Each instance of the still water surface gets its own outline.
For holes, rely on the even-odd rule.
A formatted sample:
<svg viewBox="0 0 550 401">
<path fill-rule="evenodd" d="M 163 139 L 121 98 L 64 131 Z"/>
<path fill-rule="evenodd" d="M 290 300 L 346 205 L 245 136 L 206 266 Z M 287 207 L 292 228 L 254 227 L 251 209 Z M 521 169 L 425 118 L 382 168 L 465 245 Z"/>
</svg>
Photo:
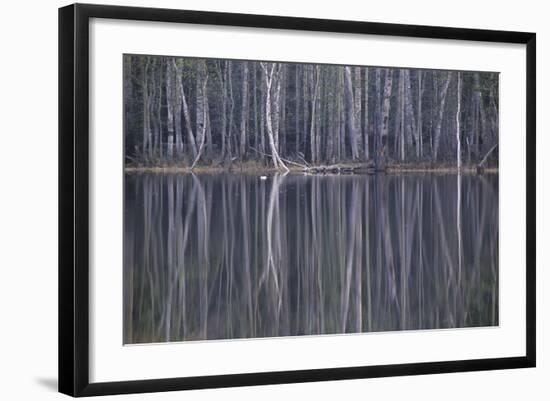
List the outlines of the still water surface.
<svg viewBox="0 0 550 401">
<path fill-rule="evenodd" d="M 498 325 L 498 175 L 431 175 L 270 176 L 263 180 L 260 176 L 231 174 L 195 175 L 127 174 L 125 179 L 124 268 L 124 343 L 132 343 L 306 335 L 489 326 Z"/>
</svg>

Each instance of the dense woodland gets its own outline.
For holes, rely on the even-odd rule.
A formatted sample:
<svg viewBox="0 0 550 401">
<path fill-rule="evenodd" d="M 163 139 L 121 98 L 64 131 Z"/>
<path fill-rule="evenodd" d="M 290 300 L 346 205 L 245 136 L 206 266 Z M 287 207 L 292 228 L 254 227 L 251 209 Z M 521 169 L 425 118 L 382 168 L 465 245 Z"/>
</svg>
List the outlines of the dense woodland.
<svg viewBox="0 0 550 401">
<path fill-rule="evenodd" d="M 175 166 L 191 168 L 212 166 L 225 168 L 252 164 L 258 167 L 286 170 L 292 167 L 326 166 L 347 163 L 367 165 L 382 169 L 387 166 L 464 167 L 484 165 L 496 167 L 498 163 L 498 134 L 499 92 L 498 73 L 284 63 L 260 62 L 231 60 L 124 55 L 124 96 L 125 164 L 136 167 Z"/>
</svg>

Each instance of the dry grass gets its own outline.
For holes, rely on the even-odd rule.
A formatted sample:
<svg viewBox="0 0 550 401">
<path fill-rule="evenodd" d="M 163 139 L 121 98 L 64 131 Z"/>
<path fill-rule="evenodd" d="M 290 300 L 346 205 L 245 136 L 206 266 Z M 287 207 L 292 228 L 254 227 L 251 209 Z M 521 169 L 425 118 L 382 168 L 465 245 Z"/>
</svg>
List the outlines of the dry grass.
<svg viewBox="0 0 550 401">
<path fill-rule="evenodd" d="M 243 163 L 236 162 L 228 166 L 219 165 L 197 166 L 192 169 L 186 165 L 144 166 L 125 166 L 125 173 L 181 174 L 194 173 L 208 174 L 229 173 L 255 174 L 268 173 L 273 173 L 282 171 L 258 161 L 251 160 Z M 450 165 L 414 164 L 388 164 L 383 172 L 390 174 L 412 173 L 421 174 L 427 173 L 434 174 L 456 174 L 458 171 L 456 166 Z M 291 173 L 326 174 L 330 174 L 330 171 L 317 172 L 316 169 L 330 169 L 336 167 L 341 170 L 348 170 L 348 174 L 353 172 L 362 174 L 375 173 L 372 164 L 358 163 L 346 162 L 348 163 L 340 163 L 334 166 L 309 166 L 308 170 L 296 165 L 287 165 Z M 498 174 L 498 167 L 493 167 L 478 169 L 476 165 L 463 166 L 460 173 L 465 174 Z"/>
</svg>

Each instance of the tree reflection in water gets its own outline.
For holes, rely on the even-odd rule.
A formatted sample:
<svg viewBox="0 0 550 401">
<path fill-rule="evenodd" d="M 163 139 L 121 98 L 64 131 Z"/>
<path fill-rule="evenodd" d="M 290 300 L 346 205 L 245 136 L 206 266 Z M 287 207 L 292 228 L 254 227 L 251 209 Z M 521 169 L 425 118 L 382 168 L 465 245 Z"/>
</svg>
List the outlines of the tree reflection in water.
<svg viewBox="0 0 550 401">
<path fill-rule="evenodd" d="M 498 175 L 364 175 L 334 176 L 274 175 L 263 181 L 258 176 L 229 174 L 181 175 L 130 174 L 125 177 L 124 268 L 124 343 L 133 343 L 329 334 L 403 330 L 489 326 L 498 325 Z"/>
</svg>

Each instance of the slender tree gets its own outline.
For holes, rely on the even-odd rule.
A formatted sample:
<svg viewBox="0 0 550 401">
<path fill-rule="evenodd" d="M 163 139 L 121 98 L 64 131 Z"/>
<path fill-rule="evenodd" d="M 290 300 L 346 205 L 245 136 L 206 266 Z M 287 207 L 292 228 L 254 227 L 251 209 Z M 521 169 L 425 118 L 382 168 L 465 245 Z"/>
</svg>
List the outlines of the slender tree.
<svg viewBox="0 0 550 401">
<path fill-rule="evenodd" d="M 457 74 L 457 99 L 456 122 L 456 146 L 457 168 L 459 172 L 462 168 L 461 157 L 461 149 L 460 128 L 460 124 L 461 102 L 461 75 L 459 71 Z"/>
<path fill-rule="evenodd" d="M 241 97 L 242 101 L 241 114 L 240 137 L 240 156 L 241 160 L 245 157 L 247 146 L 247 137 L 246 139 L 248 116 L 249 111 L 248 92 L 248 62 L 243 62 L 242 94 Z"/>
<path fill-rule="evenodd" d="M 265 113 L 267 131 L 269 139 L 269 143 L 271 151 L 271 155 L 273 163 L 276 168 L 280 167 L 288 171 L 288 169 L 279 156 L 275 142 L 273 124 L 272 104 L 271 93 L 274 77 L 276 77 L 275 69 L 281 67 L 276 63 L 261 63 L 260 65 L 264 73 L 264 77 L 266 88 Z"/>
<path fill-rule="evenodd" d="M 432 157 L 434 162 L 438 160 L 438 154 L 441 136 L 441 132 L 444 115 L 445 105 L 447 93 L 451 81 L 452 73 L 447 71 L 445 81 L 441 90 L 438 101 L 437 116 L 434 138 L 433 153 Z"/>
<path fill-rule="evenodd" d="M 345 97 L 346 101 L 347 123 L 351 152 L 352 159 L 358 159 L 358 154 L 357 137 L 355 113 L 354 108 L 353 89 L 351 71 L 351 67 L 344 67 L 345 79 Z"/>
</svg>

